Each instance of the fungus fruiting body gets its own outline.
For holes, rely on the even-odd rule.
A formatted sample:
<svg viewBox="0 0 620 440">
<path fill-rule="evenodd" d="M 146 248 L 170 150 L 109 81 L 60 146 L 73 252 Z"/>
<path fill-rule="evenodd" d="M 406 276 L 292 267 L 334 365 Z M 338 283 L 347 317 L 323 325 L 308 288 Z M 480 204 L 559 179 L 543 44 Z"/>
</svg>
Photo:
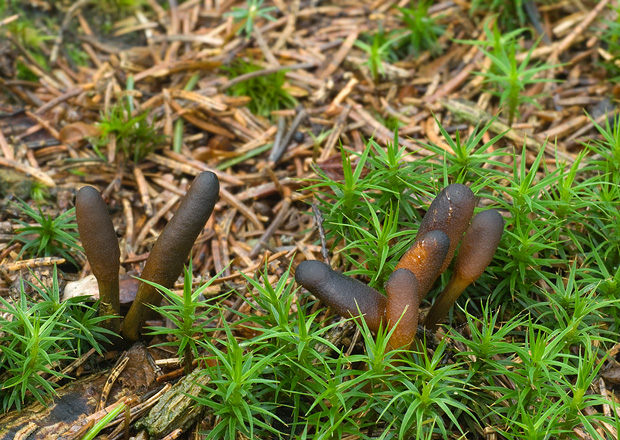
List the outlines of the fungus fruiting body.
<svg viewBox="0 0 620 440">
<path fill-rule="evenodd" d="M 415 338 L 418 324 L 420 303 L 439 275 L 447 268 L 462 237 L 462 243 L 451 280 L 433 305 L 424 322 L 428 328 L 433 328 L 442 319 L 464 289 L 481 275 L 492 259 L 502 235 L 504 223 L 500 214 L 494 210 L 481 212 L 470 222 L 476 202 L 473 192 L 463 184 L 452 184 L 443 189 L 431 204 L 423 219 L 413 245 L 402 257 L 385 286 L 387 298 L 363 283 L 339 273 L 320 261 L 304 261 L 297 266 L 295 280 L 342 316 L 350 317 L 362 314 L 370 330 L 377 331 L 382 323 L 392 331 L 388 346 L 393 349 L 410 347 Z"/>
<path fill-rule="evenodd" d="M 165 227 L 152 249 L 147 260 L 141 276 L 143 279 L 154 282 L 164 287 L 171 287 L 180 275 L 195 241 L 211 214 L 219 194 L 219 182 L 217 176 L 210 172 L 203 172 L 195 178 L 173 217 Z M 141 327 L 144 323 L 153 313 L 152 309 L 146 305 L 160 305 L 162 298 L 156 288 L 149 284 L 141 282 L 135 299 L 125 319 L 123 326 L 123 335 L 126 340 L 134 341 L 138 339 Z"/>
<path fill-rule="evenodd" d="M 386 285 L 387 298 L 374 289 L 361 282 L 332 269 L 325 263 L 315 260 L 308 260 L 300 263 L 296 268 L 295 279 L 301 285 L 340 315 L 347 317 L 362 315 L 369 329 L 376 332 L 381 325 L 388 325 L 391 330 L 396 325 L 388 344 L 393 348 L 408 348 L 414 340 L 416 334 L 418 321 L 418 282 L 415 275 L 408 269 L 402 268 L 393 272 Z"/>
<path fill-rule="evenodd" d="M 410 270 L 415 276 L 419 286 L 419 290 L 416 295 L 418 298 L 418 305 L 428 292 L 439 273 L 450 247 L 450 241 L 447 235 L 442 231 L 436 230 L 427 232 L 421 239 L 417 239 L 412 246 L 401 258 L 396 268 L 397 271 L 402 268 Z"/>
<path fill-rule="evenodd" d="M 416 241 L 422 240 L 426 235 L 432 231 L 442 231 L 449 237 L 450 246 L 438 273 L 442 273 L 449 265 L 458 244 L 471 219 L 476 202 L 473 192 L 466 186 L 462 184 L 451 184 L 444 188 L 432 202 L 421 223 L 416 237 Z"/>
<path fill-rule="evenodd" d="M 85 186 L 78 191 L 76 202 L 76 217 L 80 238 L 87 258 L 98 283 L 100 299 L 99 312 L 101 316 L 107 315 L 119 317 L 120 313 L 119 286 L 120 251 L 116 234 L 106 206 L 98 190 L 90 186 Z M 119 319 L 103 322 L 107 328 L 118 333 L 120 329 L 120 323 Z"/>
<path fill-rule="evenodd" d="M 455 264 L 454 271 L 450 280 L 429 311 L 424 321 L 424 325 L 429 329 L 434 328 L 447 314 L 449 310 L 466 287 L 480 277 L 491 261 L 500 242 L 504 227 L 504 220 L 497 210 L 492 209 L 478 213 L 473 219 L 463 238 Z"/>
<path fill-rule="evenodd" d="M 295 270 L 295 278 L 297 282 L 326 304 L 333 308 L 336 313 L 346 317 L 357 316 L 361 313 L 369 329 L 373 331 L 378 330 L 385 314 L 387 300 L 382 294 L 363 283 L 347 276 L 332 269 L 326 264 L 317 260 L 308 260 L 300 263 Z"/>
<path fill-rule="evenodd" d="M 388 326 L 391 329 L 396 326 L 389 341 L 390 347 L 394 349 L 399 348 L 407 349 L 413 341 L 417 332 L 419 303 L 418 294 L 420 288 L 415 275 L 409 269 L 401 268 L 394 271 L 389 278 L 385 287 L 387 295 L 386 310 L 386 318 Z"/>
</svg>

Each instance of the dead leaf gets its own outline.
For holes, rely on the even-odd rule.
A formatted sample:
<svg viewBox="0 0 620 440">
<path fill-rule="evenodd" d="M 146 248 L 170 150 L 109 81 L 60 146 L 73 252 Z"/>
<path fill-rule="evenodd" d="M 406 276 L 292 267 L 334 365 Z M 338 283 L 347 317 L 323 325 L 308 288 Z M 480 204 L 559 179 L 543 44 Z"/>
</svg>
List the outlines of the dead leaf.
<svg viewBox="0 0 620 440">
<path fill-rule="evenodd" d="M 60 141 L 65 144 L 71 144 L 79 142 L 87 138 L 96 137 L 101 135 L 101 129 L 94 125 L 78 121 L 65 126 L 59 131 Z"/>
</svg>

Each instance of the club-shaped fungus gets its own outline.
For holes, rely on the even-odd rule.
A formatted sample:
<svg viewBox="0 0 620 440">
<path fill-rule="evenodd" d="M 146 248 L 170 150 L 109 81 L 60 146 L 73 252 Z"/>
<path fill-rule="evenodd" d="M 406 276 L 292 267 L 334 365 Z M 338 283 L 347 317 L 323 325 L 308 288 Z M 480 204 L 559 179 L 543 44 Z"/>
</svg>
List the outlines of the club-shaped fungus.
<svg viewBox="0 0 620 440">
<path fill-rule="evenodd" d="M 98 285 L 100 298 L 99 309 L 99 316 L 109 315 L 117 317 L 117 319 L 106 320 L 103 326 L 119 334 L 120 327 L 120 318 L 119 283 L 120 253 L 118 240 L 106 206 L 98 190 L 90 186 L 85 186 L 78 191 L 76 199 L 76 217 L 80 238 L 87 258 Z"/>
<path fill-rule="evenodd" d="M 462 241 L 456 260 L 453 274 L 449 282 L 433 304 L 424 321 L 425 328 L 434 330 L 439 322 L 443 320 L 452 306 L 467 286 L 475 281 L 484 271 L 491 261 L 499 244 L 504 228 L 504 220 L 497 210 L 491 209 L 479 213 L 474 217 Z"/>
<path fill-rule="evenodd" d="M 213 172 L 204 171 L 195 178 L 186 194 L 181 201 L 177 210 L 158 238 L 149 255 L 142 273 L 141 278 L 159 284 L 164 287 L 170 288 L 180 275 L 197 237 L 204 227 L 213 210 L 219 194 L 219 182 L 217 177 Z M 148 305 L 161 305 L 162 296 L 154 286 L 141 282 L 135 299 L 124 321 L 122 332 L 124 339 L 135 342 L 139 337 L 144 322 L 154 316 L 154 312 Z"/>
<path fill-rule="evenodd" d="M 459 242 L 471 219 L 476 202 L 476 199 L 472 191 L 466 186 L 462 184 L 451 184 L 444 188 L 432 202 L 421 223 L 416 236 L 416 241 L 422 240 L 426 235 L 432 231 L 442 231 L 448 236 L 450 244 L 449 248 L 443 263 L 437 275 L 443 273 L 450 263 Z"/>
<path fill-rule="evenodd" d="M 300 263 L 295 269 L 295 280 L 323 302 L 329 306 L 337 313 L 345 317 L 358 316 L 362 314 L 365 321 L 370 330 L 377 332 L 385 314 L 387 298 L 362 282 L 349 277 L 332 269 L 326 264 L 317 260 L 308 260 Z"/>
<path fill-rule="evenodd" d="M 430 289 L 433 283 L 439 274 L 450 247 L 450 241 L 447 235 L 443 231 L 435 230 L 425 234 L 422 239 L 417 239 L 411 247 L 401 258 L 395 270 L 403 268 L 407 269 L 415 275 L 419 288 L 417 295 L 419 304 Z"/>
<path fill-rule="evenodd" d="M 381 323 L 394 330 L 388 345 L 393 349 L 410 347 L 415 338 L 418 323 L 419 305 L 435 280 L 449 265 L 459 242 L 463 239 L 452 278 L 442 293 L 434 303 L 425 320 L 426 328 L 433 328 L 442 319 L 464 289 L 479 277 L 491 261 L 502 235 L 504 222 L 500 214 L 494 210 L 484 211 L 475 216 L 470 225 L 476 199 L 472 191 L 463 184 L 452 184 L 443 189 L 433 201 L 423 219 L 413 245 L 402 257 L 386 284 L 387 298 L 363 283 L 339 273 L 320 261 L 304 261 L 297 266 L 295 280 L 339 314 L 347 317 L 362 314 L 370 330 L 377 331 Z"/>
<path fill-rule="evenodd" d="M 415 275 L 409 269 L 401 268 L 394 271 L 389 278 L 385 287 L 387 295 L 386 312 L 387 325 L 391 329 L 396 326 L 389 341 L 389 346 L 393 349 L 401 348 L 408 349 L 415 338 L 417 332 L 419 304 L 420 301 L 418 297 L 419 285 Z"/>
</svg>

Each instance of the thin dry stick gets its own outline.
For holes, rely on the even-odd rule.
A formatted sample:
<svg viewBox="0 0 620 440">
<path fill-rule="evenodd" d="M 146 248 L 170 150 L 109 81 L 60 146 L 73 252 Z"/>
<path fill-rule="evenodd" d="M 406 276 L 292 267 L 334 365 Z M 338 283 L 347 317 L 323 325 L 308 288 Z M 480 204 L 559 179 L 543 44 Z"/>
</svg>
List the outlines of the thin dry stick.
<svg viewBox="0 0 620 440">
<path fill-rule="evenodd" d="M 64 17 L 60 27 L 58 35 L 55 40 L 54 45 L 51 51 L 50 56 L 50 61 L 52 65 L 55 64 L 57 59 L 59 50 L 63 40 L 63 35 L 65 30 L 69 25 L 74 15 L 82 8 L 87 5 L 91 3 L 95 3 L 95 0 L 79 0 L 71 5 L 67 11 Z"/>
<path fill-rule="evenodd" d="M 285 133 L 286 125 L 286 120 L 284 116 L 280 116 L 278 117 L 277 126 L 277 133 L 272 147 L 272 151 L 276 150 L 280 144 Z"/>
<path fill-rule="evenodd" d="M 86 418 L 78 419 L 75 424 L 63 433 L 63 438 L 71 440 L 82 439 L 87 430 L 104 417 L 116 407 L 125 403 L 128 399 L 128 397 L 121 397 L 119 400 L 105 408 L 92 414 Z"/>
<path fill-rule="evenodd" d="M 192 124 L 205 131 L 224 136 L 231 139 L 235 139 L 235 135 L 229 131 L 219 126 L 207 122 L 191 114 L 192 110 L 186 110 L 181 105 L 171 98 L 168 91 L 164 89 L 164 96 L 170 105 L 183 119 Z"/>
<path fill-rule="evenodd" d="M 174 35 L 179 33 L 180 27 L 179 23 L 181 18 L 178 12 L 178 4 L 177 0 L 169 0 L 170 14 L 170 24 L 167 28 L 167 35 Z M 176 41 L 171 43 L 165 52 L 164 61 L 170 61 L 176 57 L 176 53 L 180 45 L 180 42 Z"/>
<path fill-rule="evenodd" d="M 177 203 L 180 198 L 178 195 L 174 194 L 167 201 L 162 208 L 157 211 L 154 216 L 147 221 L 138 235 L 136 241 L 136 246 L 141 246 L 149 232 L 154 226 L 167 212 L 171 210 L 173 206 Z"/>
<path fill-rule="evenodd" d="M 258 136 L 253 138 L 240 147 L 235 149 L 236 155 L 242 155 L 261 146 L 265 144 L 270 137 L 277 133 L 278 127 L 274 125 L 262 133 Z M 277 141 L 274 142 L 277 143 Z"/>
<path fill-rule="evenodd" d="M 0 28 L 10 23 L 19 19 L 19 15 L 17 14 L 10 16 L 0 20 Z"/>
<path fill-rule="evenodd" d="M 340 91 L 329 105 L 326 111 L 327 114 L 330 115 L 337 111 L 340 105 L 348 96 L 353 91 L 355 87 L 359 82 L 356 77 L 352 77 L 344 87 Z"/>
<path fill-rule="evenodd" d="M 213 110 L 219 112 L 223 112 L 228 110 L 228 106 L 220 101 L 203 95 L 199 93 L 190 91 L 172 89 L 167 92 L 169 92 L 171 97 L 176 98 L 186 99 L 194 102 L 200 106 L 209 110 Z"/>
<path fill-rule="evenodd" d="M 439 88 L 435 92 L 433 95 L 429 96 L 425 99 L 428 104 L 432 104 L 439 99 L 445 97 L 452 92 L 469 78 L 471 73 L 476 67 L 483 54 L 478 51 L 472 60 L 457 74 L 452 77 L 453 78 Z"/>
<path fill-rule="evenodd" d="M 556 47 L 549 58 L 549 64 L 557 64 L 560 54 L 570 47 L 578 36 L 591 24 L 600 12 L 606 7 L 610 0 L 601 0 L 584 19 L 574 28 L 572 32 L 565 37 Z"/>
<path fill-rule="evenodd" d="M 39 114 L 33 113 L 29 111 L 26 111 L 25 114 L 33 119 L 39 124 L 43 126 L 50 134 L 52 136 L 57 140 L 60 140 L 60 136 L 58 130 L 57 130 L 46 120 L 42 118 Z"/>
<path fill-rule="evenodd" d="M 262 222 L 258 218 L 254 212 L 245 205 L 236 197 L 224 188 L 220 187 L 220 195 L 223 200 L 227 202 L 236 209 L 245 217 L 259 230 L 263 230 L 264 228 Z"/>
<path fill-rule="evenodd" d="M 326 60 L 327 64 L 323 67 L 322 67 L 317 75 L 318 79 L 325 79 L 333 74 L 338 68 L 342 62 L 346 57 L 354 45 L 354 44 L 358 37 L 358 32 L 353 32 L 348 35 L 334 56 Z"/>
<path fill-rule="evenodd" d="M 50 382 L 56 383 L 65 377 L 62 377 L 68 375 L 73 371 L 83 364 L 96 352 L 95 348 L 91 348 L 88 352 L 76 359 L 70 364 L 61 371 L 59 375 L 47 380 Z"/>
<path fill-rule="evenodd" d="M 269 68 L 258 71 L 251 72 L 237 77 L 227 82 L 219 87 L 219 91 L 223 92 L 233 86 L 242 82 L 250 79 L 268 75 L 284 70 L 289 70 L 309 69 L 318 65 L 314 62 L 309 63 L 301 63 L 289 65 L 284 65 L 276 67 Z"/>
<path fill-rule="evenodd" d="M 617 113 L 612 114 L 604 113 L 597 117 L 594 122 L 590 122 L 578 130 L 568 137 L 567 141 L 572 142 L 589 131 L 595 126 L 594 123 L 595 122 L 600 125 L 608 118 L 616 118 Z"/>
<path fill-rule="evenodd" d="M 561 124 L 557 125 L 550 129 L 546 131 L 539 133 L 539 136 L 553 140 L 556 138 L 560 138 L 564 137 L 569 133 L 581 127 L 586 124 L 589 120 L 588 116 L 584 115 L 577 115 L 576 117 L 572 118 Z"/>
<path fill-rule="evenodd" d="M 233 221 L 237 213 L 237 210 L 233 208 L 228 210 L 219 223 L 218 230 L 216 230 L 216 234 L 220 234 L 218 238 L 221 250 L 221 254 L 224 261 L 232 261 L 230 248 L 228 238 L 232 235 L 231 232 Z M 229 275 L 232 273 L 230 265 L 228 265 L 225 270 L 224 275 Z"/>
<path fill-rule="evenodd" d="M 323 150 L 320 157 L 321 160 L 326 160 L 331 154 L 336 143 L 340 138 L 345 126 L 351 107 L 349 104 L 345 105 L 337 119 L 333 128 L 326 142 Z"/>
<path fill-rule="evenodd" d="M 291 197 L 287 197 L 282 201 L 282 205 L 280 206 L 280 210 L 269 226 L 265 231 L 251 251 L 249 256 L 252 260 L 257 257 L 261 249 L 267 245 L 269 240 L 280 226 L 286 218 L 290 212 L 291 201 Z"/>
<path fill-rule="evenodd" d="M 120 375 L 127 365 L 130 359 L 126 351 L 123 356 L 119 359 L 114 367 L 107 377 L 103 387 L 101 393 L 96 409 L 96 411 L 102 410 L 105 406 L 112 387 Z"/>
<path fill-rule="evenodd" d="M 129 413 L 129 423 L 132 423 L 140 417 L 153 406 L 154 406 L 161 397 L 173 387 L 167 382 L 161 390 L 144 402 L 131 407 Z M 126 426 L 121 422 L 126 422 L 126 415 L 120 413 L 108 426 L 118 425 L 108 438 L 113 439 L 118 439 L 123 435 L 126 430 Z"/>
<path fill-rule="evenodd" d="M 269 182 L 256 186 L 252 186 L 243 191 L 236 194 L 236 198 L 241 201 L 252 199 L 256 199 L 268 196 L 277 193 L 277 188 L 273 182 Z M 298 176 L 298 178 L 290 178 L 280 179 L 280 185 L 292 186 L 296 187 L 300 186 L 300 180 L 309 177 L 307 176 Z"/>
<path fill-rule="evenodd" d="M 281 65 L 280 64 L 273 54 L 266 41 L 262 33 L 258 27 L 254 27 L 253 33 L 257 43 L 269 65 L 276 67 Z"/>
<path fill-rule="evenodd" d="M 195 43 L 206 44 L 217 47 L 223 45 L 223 40 L 220 38 L 213 37 L 206 35 L 194 35 L 177 34 L 173 35 L 162 35 L 154 36 L 150 39 L 153 43 L 164 42 L 186 42 Z"/>
<path fill-rule="evenodd" d="M 140 168 L 134 166 L 133 171 L 134 177 L 136 182 L 144 210 L 145 210 L 145 214 L 148 218 L 153 215 L 153 210 L 151 201 L 148 189 L 148 185 L 144 176 Z"/>
<path fill-rule="evenodd" d="M 9 160 L 13 161 L 15 157 L 14 156 L 13 149 L 8 143 L 1 129 L 0 130 L 0 148 L 4 156 L 7 160 Z"/>
<path fill-rule="evenodd" d="M 212 172 L 217 175 L 218 179 L 224 182 L 228 183 L 232 185 L 243 185 L 244 183 L 241 179 L 219 170 L 210 167 L 203 162 L 196 160 L 190 158 L 182 154 L 175 152 L 171 150 L 164 150 L 164 154 L 172 159 L 176 160 L 180 163 L 186 164 L 198 170 L 197 174 L 203 171 L 208 171 Z"/>
<path fill-rule="evenodd" d="M 38 132 L 44 128 L 41 124 L 35 124 L 26 130 L 22 133 L 18 135 L 14 136 L 14 140 L 17 141 L 22 141 L 27 137 L 32 135 Z"/>
<path fill-rule="evenodd" d="M 38 169 L 16 162 L 16 161 L 7 159 L 0 157 L 0 165 L 8 168 L 12 168 L 19 172 L 26 174 L 31 176 L 45 185 L 51 188 L 56 187 L 55 181 L 44 172 Z"/>
<path fill-rule="evenodd" d="M 155 163 L 169 168 L 176 171 L 194 176 L 198 175 L 202 171 L 212 171 L 208 169 L 201 169 L 191 165 L 180 163 L 176 160 L 152 153 L 147 155 L 146 159 Z M 243 181 L 226 173 L 224 173 L 218 170 L 212 170 L 218 177 L 222 181 L 234 185 L 242 185 Z M 164 153 L 169 154 L 173 153 L 169 149 Z M 204 163 L 204 167 L 208 168 Z"/>
<path fill-rule="evenodd" d="M 215 272 L 219 273 L 223 270 L 224 266 L 222 257 L 222 253 L 219 239 L 215 239 L 210 241 L 211 247 L 211 255 L 213 262 L 213 267 Z M 221 236 L 219 225 L 215 224 L 214 227 L 215 234 L 217 238 L 220 238 Z"/>
<path fill-rule="evenodd" d="M 186 192 L 186 191 L 178 187 L 173 183 L 163 178 L 153 176 L 151 179 L 153 183 L 154 183 L 169 191 L 174 194 L 176 194 L 180 196 L 184 196 Z"/>
<path fill-rule="evenodd" d="M 287 22 L 285 27 L 280 34 L 276 42 L 273 47 L 273 50 L 276 51 L 280 50 L 284 45 L 288 39 L 294 32 L 297 18 L 300 8 L 300 0 L 293 0 L 290 4 L 288 14 L 286 14 Z"/>
<path fill-rule="evenodd" d="M 0 266 L 3 270 L 10 271 L 17 271 L 28 268 L 30 269 L 38 267 L 47 267 L 55 265 L 59 265 L 64 264 L 66 260 L 60 257 L 43 257 L 41 258 L 37 258 L 17 261 L 15 262 Z"/>
<path fill-rule="evenodd" d="M 43 115 L 47 111 L 53 108 L 59 104 L 68 100 L 78 95 L 86 90 L 92 89 L 91 84 L 86 86 L 82 86 L 76 87 L 57 97 L 53 99 L 48 102 L 43 106 L 36 110 L 35 114 L 39 115 Z"/>
<path fill-rule="evenodd" d="M 320 210 L 315 202 L 312 203 L 312 208 L 314 215 L 314 219 L 318 230 L 321 243 L 321 252 L 323 259 L 326 264 L 329 264 L 329 253 L 327 244 L 326 235 L 323 226 L 324 219 Z"/>
<path fill-rule="evenodd" d="M 366 122 L 362 128 L 366 133 L 376 138 L 382 142 L 386 143 L 394 141 L 394 133 L 391 131 L 378 121 L 358 103 L 352 103 L 352 107 L 351 116 L 353 120 Z M 410 141 L 405 139 L 399 138 L 399 144 L 412 151 L 416 146 Z"/>
<path fill-rule="evenodd" d="M 128 248 L 130 253 L 133 252 L 134 229 L 135 225 L 134 221 L 133 210 L 130 201 L 125 197 L 122 198 L 123 211 L 126 225 L 125 230 L 125 243 Z M 121 260 L 124 260 L 126 257 L 123 246 L 121 249 Z"/>
<path fill-rule="evenodd" d="M 299 112 L 298 112 L 285 135 L 283 137 L 280 143 L 274 145 L 268 159 L 272 164 L 268 164 L 268 166 L 271 166 L 279 161 L 286 150 L 292 139 L 295 132 L 304 119 L 307 115 L 306 109 L 302 108 Z"/>
</svg>

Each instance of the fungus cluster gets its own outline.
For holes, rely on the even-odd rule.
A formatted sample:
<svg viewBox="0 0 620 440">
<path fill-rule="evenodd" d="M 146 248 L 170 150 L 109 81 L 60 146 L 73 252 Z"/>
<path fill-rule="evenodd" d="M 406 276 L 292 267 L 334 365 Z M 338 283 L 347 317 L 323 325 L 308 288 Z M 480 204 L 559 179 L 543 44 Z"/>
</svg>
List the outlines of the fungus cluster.
<svg viewBox="0 0 620 440">
<path fill-rule="evenodd" d="M 212 213 L 219 194 L 219 182 L 217 176 L 210 172 L 203 172 L 195 178 L 173 217 L 166 226 L 158 238 L 147 259 L 141 277 L 145 280 L 154 282 L 164 287 L 170 288 L 180 275 L 194 243 Z M 120 315 L 119 292 L 119 253 L 118 241 L 106 206 L 98 191 L 94 187 L 86 186 L 79 190 L 76 201 L 76 216 L 80 237 L 88 260 L 99 285 L 100 297 L 99 315 Z M 137 341 L 145 321 L 155 312 L 147 305 L 160 305 L 162 298 L 161 294 L 150 284 L 140 282 L 136 298 L 123 322 L 122 335 L 126 341 Z M 108 327 L 118 332 L 120 324 L 112 323 Z"/>
<path fill-rule="evenodd" d="M 383 325 L 394 331 L 389 342 L 392 348 L 409 347 L 415 338 L 419 319 L 419 306 L 437 278 L 450 264 L 459 242 L 462 242 L 451 279 L 433 304 L 423 322 L 426 327 L 434 330 L 467 286 L 481 275 L 492 259 L 503 233 L 504 220 L 496 210 L 483 211 L 472 218 L 476 200 L 471 190 L 463 184 L 452 184 L 443 189 L 431 204 L 421 223 L 414 243 L 401 259 L 385 285 L 387 296 L 359 281 L 339 273 L 320 261 L 312 260 L 301 262 L 296 269 L 295 280 L 342 316 L 362 316 L 370 330 L 376 331 Z M 145 280 L 170 288 L 179 276 L 195 241 L 211 214 L 219 194 L 219 183 L 216 175 L 210 172 L 203 172 L 195 178 L 173 217 L 162 232 L 150 253 L 141 276 Z M 120 316 L 119 291 L 120 252 L 115 232 L 104 202 L 96 188 L 85 186 L 77 193 L 76 208 L 78 228 L 85 252 L 98 283 L 101 301 L 100 315 Z M 162 296 L 151 284 L 140 282 L 136 297 L 123 323 L 122 334 L 126 341 L 137 341 L 143 324 L 155 313 L 148 305 L 160 305 Z M 112 320 L 106 323 L 109 328 L 117 333 L 120 328 L 119 321 Z"/>
<path fill-rule="evenodd" d="M 502 216 L 494 209 L 481 212 L 472 218 L 476 200 L 474 194 L 466 185 L 453 184 L 444 188 L 432 202 L 420 225 L 414 243 L 401 259 L 385 285 L 387 297 L 361 282 L 345 276 L 319 261 L 304 261 L 297 266 L 295 277 L 297 282 L 344 317 L 362 315 L 370 330 L 377 331 L 381 324 L 394 329 L 389 343 L 392 348 L 408 348 L 414 340 L 418 325 L 420 303 L 438 277 L 450 264 L 459 242 L 462 242 L 451 279 L 435 301 L 423 322 L 426 328 L 435 330 L 465 288 L 479 277 L 490 263 L 497 248 L 503 232 L 504 224 Z"/>
</svg>

